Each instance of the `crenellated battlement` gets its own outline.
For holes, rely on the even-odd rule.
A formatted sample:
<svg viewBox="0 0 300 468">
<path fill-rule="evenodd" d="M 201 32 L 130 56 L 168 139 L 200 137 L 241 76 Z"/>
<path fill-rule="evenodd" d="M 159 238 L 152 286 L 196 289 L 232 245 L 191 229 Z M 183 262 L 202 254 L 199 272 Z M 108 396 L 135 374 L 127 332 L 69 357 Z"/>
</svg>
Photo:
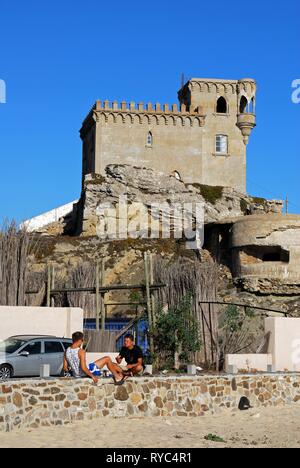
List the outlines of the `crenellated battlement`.
<svg viewBox="0 0 300 468">
<path fill-rule="evenodd" d="M 130 102 L 123 101 L 120 103 L 116 101 L 112 101 L 106 100 L 102 102 L 98 100 L 94 106 L 93 110 L 99 111 L 103 110 L 122 111 L 149 113 L 170 114 L 182 114 L 201 115 L 201 109 L 199 108 L 194 112 L 190 112 L 190 110 L 186 105 L 182 104 L 178 106 L 177 104 L 171 104 L 173 105 L 156 103 L 157 104 L 149 103 L 145 104 L 142 102 L 136 103 L 132 101 Z"/>
<path fill-rule="evenodd" d="M 253 95 L 256 93 L 256 83 L 255 79 L 247 78 L 239 80 L 227 80 L 207 79 L 203 79 L 193 78 L 185 85 L 183 89 L 190 86 L 191 90 L 199 89 L 200 92 L 211 93 L 222 95 L 238 95 L 243 93 L 243 91 Z M 179 93 L 183 91 L 180 89 Z"/>
<path fill-rule="evenodd" d="M 102 120 L 106 123 L 111 122 L 115 123 L 132 124 L 136 123 L 141 124 L 173 125 L 194 126 L 202 127 L 205 123 L 205 117 L 200 106 L 193 112 L 184 104 L 170 104 L 150 103 L 145 104 L 142 102 L 136 103 L 132 101 L 130 102 L 123 101 L 120 103 L 116 101 L 111 101 L 107 100 L 103 101 L 97 100 L 83 123 L 81 134 L 84 135 L 94 122 L 99 122 Z"/>
</svg>

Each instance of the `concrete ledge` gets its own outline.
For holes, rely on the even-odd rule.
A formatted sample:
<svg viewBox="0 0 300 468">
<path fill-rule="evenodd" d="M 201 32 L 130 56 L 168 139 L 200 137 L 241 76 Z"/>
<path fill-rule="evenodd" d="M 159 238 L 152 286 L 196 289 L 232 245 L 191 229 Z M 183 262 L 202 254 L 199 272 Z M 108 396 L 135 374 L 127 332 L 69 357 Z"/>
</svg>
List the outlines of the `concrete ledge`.
<svg viewBox="0 0 300 468">
<path fill-rule="evenodd" d="M 42 426 L 65 425 L 73 422 L 109 416 L 117 417 L 178 416 L 200 417 L 208 413 L 218 413 L 222 411 L 236 411 L 241 396 L 249 397 L 252 406 L 283 406 L 289 404 L 300 404 L 300 374 L 258 374 L 256 375 L 239 375 L 235 376 L 213 375 L 192 378 L 186 377 L 150 377 L 132 379 L 121 387 L 114 386 L 109 379 L 102 379 L 96 387 L 89 379 L 29 380 L 12 381 L 6 384 L 0 384 L 0 432 L 23 428 L 37 428 Z"/>
</svg>

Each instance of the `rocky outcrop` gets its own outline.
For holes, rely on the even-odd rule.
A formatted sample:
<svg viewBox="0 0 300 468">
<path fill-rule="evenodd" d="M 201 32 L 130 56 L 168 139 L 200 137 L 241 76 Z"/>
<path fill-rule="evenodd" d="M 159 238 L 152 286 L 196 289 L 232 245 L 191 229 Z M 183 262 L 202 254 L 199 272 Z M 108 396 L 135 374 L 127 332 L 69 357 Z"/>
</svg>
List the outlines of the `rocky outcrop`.
<svg viewBox="0 0 300 468">
<path fill-rule="evenodd" d="M 186 184 L 172 176 L 168 176 L 150 169 L 121 165 L 109 165 L 106 170 L 106 176 L 91 175 L 86 177 L 80 200 L 74 207 L 73 213 L 45 230 L 40 256 L 35 261 L 34 272 L 44 272 L 45 263 L 53 262 L 63 277 L 68 277 L 71 270 L 84 262 L 92 263 L 98 258 L 105 259 L 107 284 L 128 283 L 137 284 L 144 273 L 143 266 L 143 253 L 148 250 L 173 262 L 179 257 L 186 256 L 191 262 L 191 269 L 197 254 L 205 262 L 216 261 L 219 265 L 219 296 L 221 300 L 243 301 L 264 306 L 270 304 L 275 308 L 294 311 L 298 309 L 299 281 L 294 281 L 289 274 L 286 278 L 281 278 L 281 271 L 288 271 L 288 265 L 285 256 L 287 248 L 285 244 L 282 252 L 285 264 L 273 263 L 273 256 L 281 252 L 278 248 L 283 241 L 270 242 L 266 251 L 261 251 L 262 235 L 261 230 L 264 225 L 272 227 L 274 218 L 285 221 L 289 218 L 280 215 L 283 205 L 281 201 L 260 199 L 243 194 L 230 188 Z M 206 231 L 204 249 L 200 253 L 187 250 L 182 240 L 170 239 L 134 239 L 130 237 L 122 240 L 114 240 L 100 239 L 96 232 L 101 218 L 98 209 L 99 205 L 106 203 L 116 207 L 120 198 L 125 196 L 132 207 L 136 203 L 141 203 L 148 211 L 152 203 L 169 206 L 179 203 L 204 203 Z M 235 247 L 232 236 L 236 231 L 236 226 L 247 224 L 241 236 L 243 243 Z M 257 240 L 245 241 L 252 231 L 248 226 L 258 219 L 254 230 L 257 235 Z M 111 301 L 129 299 L 115 293 L 110 299 Z M 276 230 L 276 236 L 285 235 L 281 228 Z M 117 309 L 110 309 L 109 313 L 122 313 Z M 131 221 L 136 216 L 136 212 L 131 212 Z M 273 270 L 278 273 L 277 278 L 272 274 Z"/>
<path fill-rule="evenodd" d="M 266 278 L 268 277 L 260 278 L 259 277 L 253 278 L 246 278 L 240 278 L 236 280 L 237 286 L 244 290 L 254 294 L 264 294 L 276 296 L 300 296 L 300 282 L 290 281 L 284 281 L 277 278 Z"/>
<path fill-rule="evenodd" d="M 262 199 L 257 199 L 240 193 L 229 187 L 214 187 L 197 184 L 186 184 L 173 176 L 169 176 L 151 169 L 122 165 L 111 165 L 106 168 L 106 177 L 90 175 L 85 178 L 82 195 L 71 222 L 62 221 L 66 226 L 66 231 L 71 234 L 87 236 L 96 235 L 96 230 L 99 219 L 96 208 L 103 203 L 117 204 L 121 196 L 126 196 L 129 204 L 140 203 L 149 209 L 152 203 L 173 205 L 177 203 L 205 203 L 205 223 L 211 223 L 227 219 L 232 219 L 249 214 L 258 213 L 280 213 L 284 204 L 280 201 L 269 201 Z"/>
</svg>

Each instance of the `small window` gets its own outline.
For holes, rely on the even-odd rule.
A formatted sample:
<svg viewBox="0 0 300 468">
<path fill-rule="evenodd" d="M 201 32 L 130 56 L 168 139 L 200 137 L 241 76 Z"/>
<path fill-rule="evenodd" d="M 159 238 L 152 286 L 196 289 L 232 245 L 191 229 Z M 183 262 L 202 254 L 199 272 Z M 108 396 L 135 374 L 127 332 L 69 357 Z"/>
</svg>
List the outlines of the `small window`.
<svg viewBox="0 0 300 468">
<path fill-rule="evenodd" d="M 217 104 L 217 113 L 224 114 L 226 114 L 228 109 L 227 103 L 226 99 L 222 96 L 218 99 Z"/>
<path fill-rule="evenodd" d="M 45 342 L 45 352 L 46 354 L 63 353 L 64 351 L 64 350 L 61 343 L 59 342 Z"/>
<path fill-rule="evenodd" d="M 151 132 L 149 132 L 147 138 L 147 146 L 153 146 L 153 136 Z"/>
<path fill-rule="evenodd" d="M 30 356 L 31 355 L 36 355 L 41 354 L 41 342 L 33 342 L 29 344 L 21 351 L 24 352 L 28 352 Z"/>
<path fill-rule="evenodd" d="M 217 135 L 216 138 L 216 154 L 225 155 L 229 154 L 228 153 L 228 137 L 224 135 Z"/>
</svg>

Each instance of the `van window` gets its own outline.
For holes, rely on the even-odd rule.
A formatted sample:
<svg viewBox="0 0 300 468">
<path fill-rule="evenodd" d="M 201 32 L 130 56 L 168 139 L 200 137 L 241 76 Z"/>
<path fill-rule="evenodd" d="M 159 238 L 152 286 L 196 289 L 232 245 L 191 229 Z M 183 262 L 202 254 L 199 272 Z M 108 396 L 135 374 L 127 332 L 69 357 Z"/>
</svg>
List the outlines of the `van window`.
<svg viewBox="0 0 300 468">
<path fill-rule="evenodd" d="M 36 355 L 41 354 L 41 342 L 37 341 L 38 342 L 32 342 L 27 345 L 22 351 L 23 352 L 28 352 L 30 356 L 31 355 Z"/>
<path fill-rule="evenodd" d="M 45 352 L 46 354 L 63 353 L 64 351 L 64 350 L 61 343 L 59 342 L 52 342 L 48 341 L 50 342 L 45 342 Z"/>
<path fill-rule="evenodd" d="M 67 341 L 63 341 L 62 343 L 64 347 L 65 351 L 66 350 L 72 345 L 72 342 Z"/>
</svg>

